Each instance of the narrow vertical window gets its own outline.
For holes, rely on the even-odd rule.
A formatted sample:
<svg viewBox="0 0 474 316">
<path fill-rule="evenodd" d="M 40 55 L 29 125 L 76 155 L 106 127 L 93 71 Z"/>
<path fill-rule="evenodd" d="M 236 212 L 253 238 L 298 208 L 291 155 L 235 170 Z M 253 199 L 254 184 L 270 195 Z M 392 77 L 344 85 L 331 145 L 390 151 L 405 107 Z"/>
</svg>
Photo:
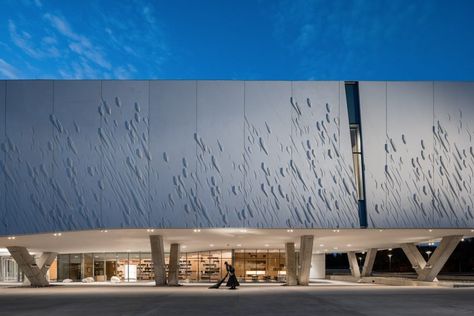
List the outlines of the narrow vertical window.
<svg viewBox="0 0 474 316">
<path fill-rule="evenodd" d="M 354 176 L 354 181 L 357 193 L 360 227 L 365 228 L 367 227 L 367 216 L 365 196 L 364 165 L 363 156 L 362 131 L 360 111 L 359 93 L 358 84 L 357 82 L 345 82 L 345 88 L 349 119 L 350 135 L 352 148 L 352 152 Z"/>
</svg>

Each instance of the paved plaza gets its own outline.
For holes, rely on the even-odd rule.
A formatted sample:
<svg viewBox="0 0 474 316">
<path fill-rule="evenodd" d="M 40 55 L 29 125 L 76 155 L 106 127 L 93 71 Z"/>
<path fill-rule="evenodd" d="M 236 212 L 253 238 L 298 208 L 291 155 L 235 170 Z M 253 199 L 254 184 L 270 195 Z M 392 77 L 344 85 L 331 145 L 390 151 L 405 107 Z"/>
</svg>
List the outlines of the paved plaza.
<svg viewBox="0 0 474 316">
<path fill-rule="evenodd" d="M 138 286 L 82 285 L 54 286 L 47 288 L 38 288 L 0 287 L 0 315 L 49 315 L 161 315 L 227 315 L 341 315 L 474 315 L 474 288 L 404 287 L 369 285 L 357 285 L 341 282 L 332 282 L 303 287 L 287 287 L 276 285 L 244 285 L 234 291 L 223 288 L 216 290 L 211 290 L 204 286 L 162 287 L 158 288 L 147 285 Z"/>
</svg>

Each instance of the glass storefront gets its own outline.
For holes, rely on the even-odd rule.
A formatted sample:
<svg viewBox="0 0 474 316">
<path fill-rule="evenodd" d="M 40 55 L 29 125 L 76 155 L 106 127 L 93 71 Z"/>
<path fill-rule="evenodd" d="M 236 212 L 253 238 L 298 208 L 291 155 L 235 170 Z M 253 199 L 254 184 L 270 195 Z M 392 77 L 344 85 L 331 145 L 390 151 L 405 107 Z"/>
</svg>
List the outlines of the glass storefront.
<svg viewBox="0 0 474 316">
<path fill-rule="evenodd" d="M 18 266 L 14 260 L 13 258 L 5 256 L 6 257 L 0 257 L 0 282 L 19 282 L 21 278 L 21 274 L 19 271 Z"/>
<path fill-rule="evenodd" d="M 283 250 L 246 250 L 240 249 L 238 250 L 214 250 L 198 252 L 181 253 L 179 264 L 179 278 L 181 282 L 216 282 L 226 275 L 225 262 L 234 263 L 237 278 L 242 282 L 285 282 L 285 255 Z M 152 281 L 154 279 L 153 266 L 150 253 L 138 252 L 128 253 L 59 254 L 57 260 L 57 281 L 68 279 L 79 281 L 87 277 L 93 277 L 96 282 L 110 281 L 113 276 L 117 277 L 124 282 Z M 166 269 L 168 268 L 169 254 L 165 256 Z"/>
</svg>

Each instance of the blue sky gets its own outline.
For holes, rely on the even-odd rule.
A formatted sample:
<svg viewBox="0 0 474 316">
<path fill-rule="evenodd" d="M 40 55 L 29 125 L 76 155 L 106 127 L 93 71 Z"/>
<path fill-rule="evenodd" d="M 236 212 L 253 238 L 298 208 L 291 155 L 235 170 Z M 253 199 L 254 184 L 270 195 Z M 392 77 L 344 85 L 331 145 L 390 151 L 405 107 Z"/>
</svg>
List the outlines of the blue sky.
<svg viewBox="0 0 474 316">
<path fill-rule="evenodd" d="M 193 79 L 278 79 L 301 80 L 311 79 L 356 80 L 474 80 L 474 1 L 448 0 L 336 0 L 314 1 L 288 0 L 217 0 L 213 1 L 197 0 L 150 1 L 66 0 L 56 1 L 38 0 L 0 0 L 0 78 L 40 78 Z"/>
</svg>

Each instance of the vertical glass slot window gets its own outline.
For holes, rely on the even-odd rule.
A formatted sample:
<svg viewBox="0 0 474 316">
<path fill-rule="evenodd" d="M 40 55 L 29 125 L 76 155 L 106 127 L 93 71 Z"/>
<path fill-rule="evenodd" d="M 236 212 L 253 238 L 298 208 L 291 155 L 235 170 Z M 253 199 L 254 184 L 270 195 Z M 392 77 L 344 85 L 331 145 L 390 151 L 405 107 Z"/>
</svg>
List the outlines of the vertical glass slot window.
<svg viewBox="0 0 474 316">
<path fill-rule="evenodd" d="M 360 126 L 355 124 L 351 124 L 350 129 L 351 136 L 352 152 L 354 171 L 355 179 L 355 183 L 357 191 L 358 200 L 364 200 L 363 184 L 362 173 L 362 154 L 361 149 L 360 130 Z"/>
</svg>

